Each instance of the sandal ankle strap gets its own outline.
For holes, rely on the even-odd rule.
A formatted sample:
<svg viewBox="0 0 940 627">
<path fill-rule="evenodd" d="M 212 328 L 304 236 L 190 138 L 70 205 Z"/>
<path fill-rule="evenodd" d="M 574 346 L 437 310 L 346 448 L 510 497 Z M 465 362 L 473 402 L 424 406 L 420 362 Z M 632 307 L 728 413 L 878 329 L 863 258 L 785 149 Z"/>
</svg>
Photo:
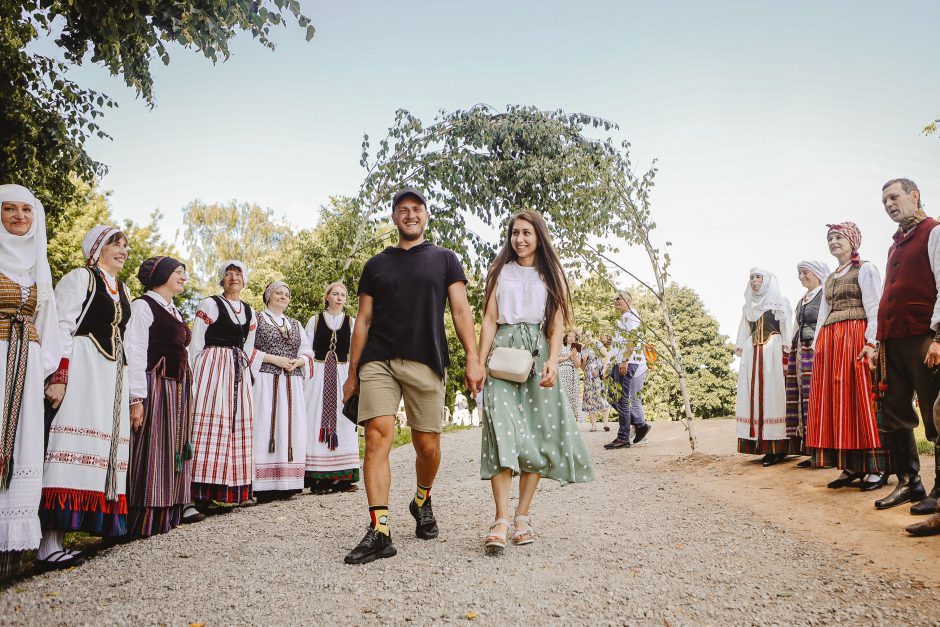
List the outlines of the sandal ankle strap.
<svg viewBox="0 0 940 627">
<path fill-rule="evenodd" d="M 506 518 L 496 518 L 490 528 L 491 529 L 497 525 L 502 524 L 509 529 L 512 525 L 511 521 Z"/>
<path fill-rule="evenodd" d="M 515 516 L 514 517 L 514 521 L 520 521 L 525 523 L 529 523 L 530 521 L 530 516 L 528 515 L 517 515 Z"/>
</svg>

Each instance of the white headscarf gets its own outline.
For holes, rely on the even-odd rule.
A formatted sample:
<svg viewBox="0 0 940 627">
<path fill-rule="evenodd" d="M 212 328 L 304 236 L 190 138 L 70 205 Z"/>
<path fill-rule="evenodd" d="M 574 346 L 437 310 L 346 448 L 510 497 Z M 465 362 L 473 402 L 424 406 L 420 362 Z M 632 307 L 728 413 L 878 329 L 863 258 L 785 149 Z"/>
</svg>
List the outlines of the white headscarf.
<svg viewBox="0 0 940 627">
<path fill-rule="evenodd" d="M 87 232 L 82 241 L 81 248 L 86 261 L 89 266 L 95 265 L 98 261 L 104 246 L 113 235 L 122 232 L 118 228 L 106 225 L 97 225 Z"/>
<path fill-rule="evenodd" d="M 221 287 L 227 268 L 230 266 L 235 266 L 242 272 L 243 286 L 247 286 L 248 280 L 248 268 L 243 262 L 236 260 L 226 260 L 221 265 L 219 275 L 219 284 Z"/>
<path fill-rule="evenodd" d="M 266 305 L 270 299 L 273 292 L 281 287 L 285 287 L 288 289 L 288 293 L 290 293 L 290 288 L 284 281 L 277 280 L 270 283 L 266 288 L 263 294 L 263 301 Z"/>
<path fill-rule="evenodd" d="M 47 253 L 47 239 L 45 215 L 42 203 L 25 187 L 13 184 L 0 185 L 0 202 L 14 202 L 30 204 L 33 210 L 33 222 L 28 232 L 21 236 L 11 234 L 4 228 L 0 227 L 0 272 L 11 275 L 11 278 L 30 278 L 36 282 L 39 306 L 44 305 L 52 295 L 52 280 Z"/>
<path fill-rule="evenodd" d="M 825 262 L 816 260 L 803 260 L 797 264 L 797 269 L 807 269 L 819 278 L 820 282 L 824 282 L 830 273 L 830 270 L 828 266 Z"/>
<path fill-rule="evenodd" d="M 776 319 L 780 321 L 787 321 L 792 315 L 788 301 L 783 297 L 776 277 L 771 273 L 763 269 L 754 267 L 750 271 L 750 275 L 758 274 L 764 278 L 760 289 L 756 292 L 752 291 L 749 278 L 745 293 L 745 303 L 743 309 L 745 318 L 750 322 L 756 322 L 765 311 L 772 311 Z"/>
</svg>

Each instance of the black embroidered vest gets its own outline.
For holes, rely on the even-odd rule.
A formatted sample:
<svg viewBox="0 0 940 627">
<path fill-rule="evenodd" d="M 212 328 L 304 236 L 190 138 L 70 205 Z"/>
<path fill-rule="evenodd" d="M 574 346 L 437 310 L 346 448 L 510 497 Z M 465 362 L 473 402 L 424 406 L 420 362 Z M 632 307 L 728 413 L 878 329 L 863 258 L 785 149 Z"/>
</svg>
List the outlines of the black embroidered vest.
<svg viewBox="0 0 940 627">
<path fill-rule="evenodd" d="M 205 346 L 211 346 L 243 348 L 248 337 L 253 315 L 253 311 L 249 305 L 243 302 L 245 309 L 246 321 L 243 325 L 236 322 L 228 312 L 230 306 L 223 297 L 217 295 L 212 297 L 216 304 L 219 312 L 216 320 L 207 327 L 205 334 Z"/>
<path fill-rule="evenodd" d="M 808 303 L 804 303 L 801 298 L 797 306 L 796 319 L 797 328 L 793 339 L 792 346 L 797 347 L 800 341 L 807 344 L 812 343 L 815 337 L 816 331 L 817 319 L 824 292 L 824 290 L 820 290 Z"/>
<path fill-rule="evenodd" d="M 255 337 L 254 348 L 265 353 L 294 359 L 298 357 L 301 341 L 300 334 L 304 332 L 297 320 L 285 317 L 288 327 L 288 336 L 284 337 L 279 327 L 271 322 L 266 315 L 262 314 L 259 318 Z M 264 373 L 297 376 L 303 376 L 303 368 L 298 368 L 288 373 L 271 363 L 263 363 L 259 370 Z"/>
<path fill-rule="evenodd" d="M 753 345 L 765 345 L 773 335 L 780 333 L 780 323 L 775 317 L 773 311 L 765 311 L 757 321 L 749 322 Z"/>
<path fill-rule="evenodd" d="M 181 382 L 185 380 L 188 370 L 188 356 L 187 347 L 191 339 L 191 331 L 185 322 L 179 320 L 163 307 L 147 295 L 142 297 L 152 310 L 154 320 L 149 329 L 149 338 L 147 356 L 147 373 L 156 370 L 157 375 L 174 379 Z"/>
<path fill-rule="evenodd" d="M 90 270 L 88 289 L 82 309 L 84 316 L 73 335 L 88 337 L 104 357 L 112 362 L 117 360 L 115 348 L 119 336 L 123 342 L 127 325 L 131 314 L 130 303 L 123 283 L 116 282 L 119 297 L 119 301 L 114 301 L 108 292 L 108 287 L 100 271 Z M 126 361 L 122 352 L 121 359 Z"/>
<path fill-rule="evenodd" d="M 344 313 L 343 321 L 339 328 L 334 331 L 327 324 L 325 316 L 322 312 L 318 316 L 315 329 L 313 349 L 316 361 L 325 361 L 327 355 L 331 348 L 336 352 L 337 362 L 342 364 L 348 362 L 351 339 L 351 328 L 350 317 Z"/>
</svg>

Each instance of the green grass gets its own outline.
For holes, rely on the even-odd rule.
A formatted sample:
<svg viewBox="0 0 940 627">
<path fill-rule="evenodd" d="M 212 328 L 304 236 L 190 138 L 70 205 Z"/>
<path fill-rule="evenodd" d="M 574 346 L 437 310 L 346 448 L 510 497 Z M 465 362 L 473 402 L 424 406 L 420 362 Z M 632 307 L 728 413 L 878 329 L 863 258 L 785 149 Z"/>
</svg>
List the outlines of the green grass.
<svg viewBox="0 0 940 627">
<path fill-rule="evenodd" d="M 934 444 L 928 440 L 927 440 L 923 423 L 921 423 L 914 431 L 917 442 L 917 447 L 920 454 L 934 454 Z"/>
</svg>

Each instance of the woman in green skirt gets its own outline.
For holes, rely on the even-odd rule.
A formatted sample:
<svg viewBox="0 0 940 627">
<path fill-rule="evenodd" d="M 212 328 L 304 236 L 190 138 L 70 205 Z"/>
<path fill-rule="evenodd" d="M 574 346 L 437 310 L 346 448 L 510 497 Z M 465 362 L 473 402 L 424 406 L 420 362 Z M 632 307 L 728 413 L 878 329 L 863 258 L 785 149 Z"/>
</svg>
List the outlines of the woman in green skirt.
<svg viewBox="0 0 940 627">
<path fill-rule="evenodd" d="M 538 212 L 525 210 L 510 218 L 503 248 L 488 272 L 485 296 L 486 302 L 480 340 L 480 359 L 488 362 L 491 349 L 498 347 L 521 348 L 532 352 L 535 357 L 534 369 L 525 383 L 515 383 L 490 375 L 484 389 L 482 430 L 481 479 L 490 479 L 496 507 L 495 521 L 484 541 L 485 552 L 498 555 L 505 548 L 511 525 L 513 544 L 522 545 L 534 542 L 535 536 L 529 518 L 529 509 L 540 478 L 545 477 L 559 481 L 562 485 L 594 480 L 592 464 L 569 404 L 557 382 L 557 370 L 563 330 L 571 321 L 568 284 L 558 256 L 552 245 L 545 221 Z M 514 475 L 519 475 L 519 498 L 512 524 L 508 518 L 511 483 Z"/>
</svg>

